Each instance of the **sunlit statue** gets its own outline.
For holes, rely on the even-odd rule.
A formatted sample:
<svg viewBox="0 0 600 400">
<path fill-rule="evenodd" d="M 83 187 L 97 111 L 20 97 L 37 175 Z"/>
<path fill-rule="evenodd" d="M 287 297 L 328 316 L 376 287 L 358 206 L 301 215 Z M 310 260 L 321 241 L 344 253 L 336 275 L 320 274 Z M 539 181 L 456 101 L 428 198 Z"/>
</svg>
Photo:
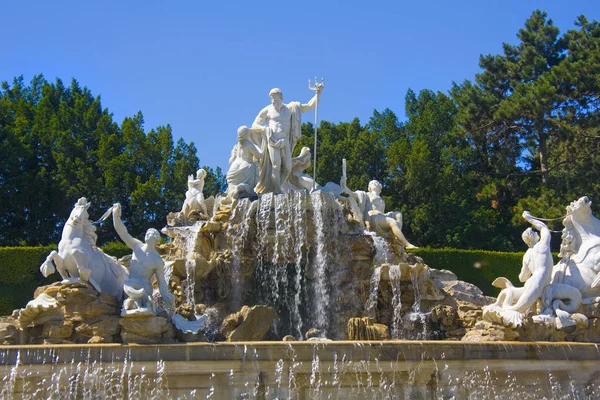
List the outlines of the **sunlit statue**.
<svg viewBox="0 0 600 400">
<path fill-rule="evenodd" d="M 380 195 L 382 188 L 381 183 L 376 180 L 371 181 L 368 186 L 368 192 L 360 191 L 351 191 L 347 186 L 346 178 L 342 177 L 340 184 L 344 192 L 350 196 L 351 200 L 356 202 L 359 210 L 359 219 L 363 221 L 368 230 L 374 231 L 380 236 L 388 236 L 391 232 L 406 249 L 415 249 L 419 247 L 413 245 L 407 240 L 402 232 L 402 214 L 398 211 L 394 211 L 385 213 L 385 202 Z"/>
<path fill-rule="evenodd" d="M 259 194 L 272 192 L 279 193 L 283 192 L 282 188 L 292 171 L 292 152 L 301 134 L 301 114 L 315 108 L 320 98 L 323 86 L 319 84 L 315 88 L 316 94 L 306 105 L 295 101 L 284 105 L 282 91 L 276 87 L 268 93 L 272 103 L 261 110 L 251 127 L 256 128 L 264 127 L 264 134 L 261 145 L 262 156 L 260 166 L 258 183 L 255 188 L 255 192 Z"/>
<path fill-rule="evenodd" d="M 121 219 L 122 209 L 120 203 L 115 203 L 112 209 L 114 227 L 120 237 L 133 252 L 129 270 L 129 279 L 125 280 L 123 287 L 125 294 L 129 297 L 123 302 L 122 316 L 129 316 L 156 315 L 157 307 L 153 297 L 152 276 L 156 277 L 160 293 L 164 301 L 170 308 L 174 308 L 175 296 L 169 292 L 164 273 L 164 263 L 156 248 L 160 240 L 160 233 L 155 229 L 151 228 L 147 230 L 145 237 L 145 243 L 132 237 L 128 232 Z"/>
<path fill-rule="evenodd" d="M 528 211 L 524 211 L 522 217 L 541 233 L 538 234 L 533 228 L 528 228 L 522 233 L 522 238 L 529 248 L 524 255 L 519 280 L 525 284 L 522 288 L 514 287 L 507 278 L 499 278 L 494 281 L 494 286 L 503 287 L 495 303 L 483 308 L 483 318 L 488 321 L 501 323 L 507 326 L 518 327 L 523 324 L 524 315 L 528 310 L 536 311 L 535 307 L 539 301 L 542 306 L 541 313 L 534 317 L 534 321 L 554 319 L 558 328 L 576 324 L 569 316 L 578 309 L 581 303 L 582 296 L 580 291 L 572 286 L 559 283 L 552 283 L 553 267 L 553 258 L 551 252 L 551 233 L 546 224 L 531 216 Z"/>
<path fill-rule="evenodd" d="M 226 179 L 228 184 L 227 194 L 234 198 L 245 197 L 255 195 L 254 188 L 256 186 L 258 178 L 258 163 L 261 159 L 263 155 L 262 150 L 251 140 L 251 129 L 246 126 L 242 126 L 238 129 L 237 136 L 238 142 L 232 150 L 229 162 L 230 168 L 226 175 Z M 260 131 L 265 130 L 261 126 Z"/>
<path fill-rule="evenodd" d="M 46 277 L 58 270 L 63 280 L 89 282 L 97 291 L 109 293 L 121 301 L 123 295 L 123 283 L 128 275 L 127 270 L 121 266 L 115 258 L 105 254 L 102 250 L 96 247 L 97 234 L 95 232 L 96 228 L 89 219 L 88 210 L 91 204 L 86 198 L 82 197 L 75 204 L 64 226 L 61 239 L 58 245 L 58 251 L 52 251 L 40 267 L 40 271 Z"/>
<path fill-rule="evenodd" d="M 205 180 L 207 174 L 204 169 L 199 169 L 196 174 L 196 178 L 192 175 L 188 175 L 188 189 L 186 192 L 186 197 L 181 212 L 186 220 L 187 220 L 192 212 L 197 211 L 206 217 L 208 216 L 207 208 L 205 202 L 203 192 Z"/>
</svg>

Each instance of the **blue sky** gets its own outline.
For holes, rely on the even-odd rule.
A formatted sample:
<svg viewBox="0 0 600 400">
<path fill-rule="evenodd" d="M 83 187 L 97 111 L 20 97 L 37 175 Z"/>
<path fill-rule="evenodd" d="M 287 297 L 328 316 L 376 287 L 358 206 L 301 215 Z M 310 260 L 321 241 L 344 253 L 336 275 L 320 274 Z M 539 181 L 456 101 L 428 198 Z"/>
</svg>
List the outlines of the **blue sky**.
<svg viewBox="0 0 600 400">
<path fill-rule="evenodd" d="M 404 119 L 404 97 L 408 88 L 448 91 L 453 81 L 472 79 L 479 70 L 479 54 L 499 53 L 503 42 L 516 43 L 516 33 L 535 9 L 544 9 L 563 32 L 571 28 L 577 15 L 584 14 L 590 19 L 600 19 L 600 2 L 596 0 L 496 1 L 305 1 L 301 2 L 197 1 L 6 1 L 0 2 L 0 35 L 3 39 L 0 63 L 0 81 L 23 74 L 26 81 L 41 72 L 49 81 L 60 77 L 66 84 L 73 78 L 99 96 L 118 122 L 140 110 L 144 113 L 146 130 L 170 123 L 175 137 L 195 142 L 201 164 L 225 168 L 239 125 L 250 125 L 261 108 L 269 103 L 268 92 L 274 86 L 282 89 L 285 101 L 308 101 L 311 95 L 306 82 L 316 75 L 325 77 L 326 85 L 319 108 L 319 117 L 332 122 L 349 121 L 357 116 L 365 124 L 374 110 L 391 109 Z M 308 112 L 304 120 L 313 120 L 315 114 Z"/>
</svg>

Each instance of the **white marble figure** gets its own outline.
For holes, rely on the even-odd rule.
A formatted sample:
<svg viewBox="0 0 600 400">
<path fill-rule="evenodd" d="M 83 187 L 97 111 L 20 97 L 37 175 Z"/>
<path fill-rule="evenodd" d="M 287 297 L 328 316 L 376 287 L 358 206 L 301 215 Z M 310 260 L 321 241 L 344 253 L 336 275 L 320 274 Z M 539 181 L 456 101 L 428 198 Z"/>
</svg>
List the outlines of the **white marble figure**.
<svg viewBox="0 0 600 400">
<path fill-rule="evenodd" d="M 554 267 L 553 276 L 553 283 L 563 283 L 577 288 L 582 292 L 584 304 L 590 304 L 599 300 L 600 294 L 600 221 L 592 213 L 591 207 L 592 203 L 588 197 L 584 196 L 570 204 L 566 209 L 567 215 L 564 219 L 563 241 L 560 254 L 563 259 Z"/>
<path fill-rule="evenodd" d="M 227 173 L 226 178 L 228 184 L 227 195 L 233 198 L 237 198 L 255 195 L 254 189 L 258 180 L 258 161 L 262 159 L 263 154 L 259 147 L 252 140 L 252 130 L 246 126 L 241 126 L 237 132 L 237 136 L 238 142 L 232 150 L 229 162 L 230 168 Z M 261 132 L 265 129 L 261 127 Z"/>
<path fill-rule="evenodd" d="M 64 280 L 74 282 L 79 280 L 90 283 L 97 291 L 111 294 L 119 300 L 123 299 L 123 283 L 128 276 L 127 270 L 119 264 L 115 258 L 105 254 L 102 250 L 96 247 L 97 234 L 95 232 L 95 227 L 89 219 L 88 210 L 91 204 L 83 197 L 77 201 L 64 226 L 61 239 L 58 245 L 58 251 L 52 251 L 40 267 L 42 273 L 46 278 L 57 270 Z"/>
<path fill-rule="evenodd" d="M 495 303 L 483 308 L 483 319 L 517 328 L 522 325 L 525 313 L 541 300 L 543 308 L 541 315 L 534 317 L 534 321 L 554 319 L 556 314 L 556 324 L 558 328 L 576 324 L 570 317 L 570 313 L 576 311 L 581 301 L 581 295 L 577 289 L 568 285 L 560 284 L 551 284 L 553 267 L 553 260 L 551 252 L 551 232 L 545 224 L 532 216 L 528 211 L 524 211 L 522 216 L 538 230 L 540 234 L 528 227 L 523 233 L 522 238 L 529 248 L 524 255 L 519 280 L 525 284 L 522 288 L 514 287 L 507 278 L 499 278 L 494 281 L 494 286 L 505 287 L 500 293 Z"/>
<path fill-rule="evenodd" d="M 188 189 L 186 192 L 186 197 L 181 212 L 186 220 L 187 220 L 192 212 L 196 211 L 200 211 L 204 216 L 208 217 L 208 214 L 203 193 L 204 184 L 207 173 L 204 169 L 199 169 L 196 174 L 196 178 L 192 175 L 188 175 Z"/>
<path fill-rule="evenodd" d="M 121 219 L 122 209 L 120 203 L 115 203 L 112 210 L 114 227 L 120 237 L 133 252 L 130 264 L 130 276 L 124 283 L 123 288 L 128 298 L 124 301 L 121 316 L 152 316 L 157 314 L 157 307 L 152 297 L 153 291 L 151 278 L 155 275 L 159 290 L 164 302 L 174 309 L 175 296 L 169 292 L 164 272 L 164 263 L 156 248 L 160 240 L 160 233 L 155 229 L 151 228 L 147 230 L 144 243 L 130 235 Z"/>
<path fill-rule="evenodd" d="M 344 192 L 349 195 L 351 200 L 357 203 L 360 215 L 358 216 L 365 224 L 368 230 L 374 231 L 380 236 L 388 236 L 391 232 L 406 249 L 415 249 L 419 247 L 413 245 L 407 240 L 402 232 L 402 213 L 395 211 L 385 213 L 385 202 L 380 195 L 383 186 L 376 180 L 371 181 L 368 186 L 368 192 L 360 191 L 351 191 L 347 186 L 346 178 L 342 177 L 340 184 Z"/>
<path fill-rule="evenodd" d="M 268 93 L 272 103 L 261 110 L 253 123 L 252 128 L 261 128 L 265 123 L 264 136 L 261 141 L 261 150 L 263 154 L 260 162 L 259 179 L 254 191 L 259 194 L 272 192 L 279 193 L 283 192 L 282 186 L 288 179 L 292 171 L 292 152 L 301 134 L 301 113 L 314 109 L 321 95 L 322 85 L 316 91 L 315 95 L 306 105 L 295 101 L 284 105 L 282 91 L 276 87 Z"/>
<path fill-rule="evenodd" d="M 311 150 L 307 147 L 303 147 L 299 155 L 292 159 L 292 169 L 288 181 L 283 184 L 284 191 L 297 190 L 306 190 L 310 191 L 314 188 L 319 189 L 320 187 L 310 175 L 303 173 L 311 164 Z"/>
</svg>

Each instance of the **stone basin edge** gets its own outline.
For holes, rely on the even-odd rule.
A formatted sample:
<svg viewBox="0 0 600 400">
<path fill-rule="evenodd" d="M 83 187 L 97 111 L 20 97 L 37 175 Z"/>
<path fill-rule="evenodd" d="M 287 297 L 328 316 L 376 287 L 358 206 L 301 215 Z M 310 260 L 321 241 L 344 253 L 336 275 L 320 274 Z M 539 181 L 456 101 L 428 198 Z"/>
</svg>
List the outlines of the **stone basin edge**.
<svg viewBox="0 0 600 400">
<path fill-rule="evenodd" d="M 471 342 L 390 340 L 390 341 L 280 342 L 223 342 L 209 343 L 203 342 L 164 344 L 73 344 L 0 346 L 0 365 L 7 366 L 21 364 L 69 363 L 90 360 L 101 362 L 111 362 L 126 359 L 135 362 L 155 362 L 160 360 L 168 362 L 187 361 L 265 361 L 290 360 L 294 357 L 298 360 L 311 360 L 317 353 L 321 361 L 331 361 L 337 359 L 341 353 L 351 360 L 370 360 L 406 362 L 419 362 L 427 360 L 464 361 L 490 360 L 557 361 L 600 361 L 600 349 L 597 344 L 569 342 Z"/>
</svg>

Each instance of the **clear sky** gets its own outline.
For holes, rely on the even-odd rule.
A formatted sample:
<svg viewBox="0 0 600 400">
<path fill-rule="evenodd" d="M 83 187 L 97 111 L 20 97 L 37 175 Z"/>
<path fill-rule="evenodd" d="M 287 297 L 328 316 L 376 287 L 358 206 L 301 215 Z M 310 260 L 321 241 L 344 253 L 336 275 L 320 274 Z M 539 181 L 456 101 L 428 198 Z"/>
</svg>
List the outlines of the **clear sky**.
<svg viewBox="0 0 600 400">
<path fill-rule="evenodd" d="M 175 140 L 181 137 L 196 144 L 201 164 L 226 168 L 231 148 L 236 143 L 236 130 L 241 125 L 250 125 L 261 108 L 269 103 L 268 91 L 275 86 L 282 89 L 285 101 L 308 101 L 312 94 L 307 87 L 308 78 L 324 76 L 326 84 L 319 108 L 319 118 L 334 122 L 350 121 L 356 116 L 365 124 L 374 110 L 391 109 L 404 119 L 404 97 L 408 88 L 448 91 L 452 83 L 470 79 L 479 71 L 479 54 L 500 53 L 502 42 L 515 43 L 517 31 L 536 8 L 546 11 L 563 33 L 572 27 L 576 16 L 583 14 L 590 19 L 600 20 L 600 0 L 565 0 L 361 1 L 285 1 L 273 2 L 186 0 L 174 1 L 124 1 L 0 0 L 0 35 L 2 42 L 0 61 L 0 82 L 22 74 L 27 82 L 39 72 L 51 81 L 60 77 L 67 85 L 72 77 L 101 97 L 103 105 L 111 111 L 118 122 L 140 110 L 144 113 L 146 130 L 168 124 L 172 125 Z M 304 120 L 314 120 L 314 113 L 308 112 Z"/>
</svg>

